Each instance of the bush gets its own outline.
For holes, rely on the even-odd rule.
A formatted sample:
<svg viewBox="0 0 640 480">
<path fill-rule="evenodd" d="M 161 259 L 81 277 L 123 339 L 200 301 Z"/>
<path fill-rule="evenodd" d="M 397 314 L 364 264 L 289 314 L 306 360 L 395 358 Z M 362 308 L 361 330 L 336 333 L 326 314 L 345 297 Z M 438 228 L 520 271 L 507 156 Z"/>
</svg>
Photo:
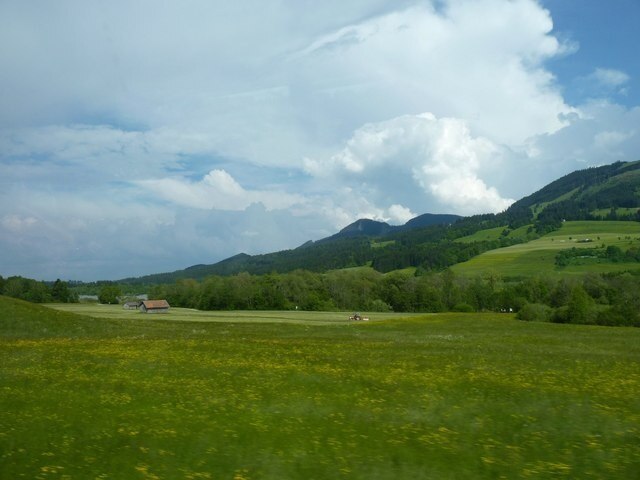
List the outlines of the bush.
<svg viewBox="0 0 640 480">
<path fill-rule="evenodd" d="M 551 321 L 554 312 L 552 308 L 548 306 L 543 304 L 533 303 L 529 303 L 524 305 L 517 315 L 518 319 L 526 321 L 534 321 L 547 322 Z"/>
<path fill-rule="evenodd" d="M 596 321 L 597 325 L 606 326 L 622 326 L 627 324 L 627 318 L 623 315 L 610 308 L 600 312 L 598 316 Z"/>
<path fill-rule="evenodd" d="M 640 327 L 640 315 L 636 312 L 628 309 L 617 307 L 612 307 L 600 312 L 595 322 L 599 325 L 608 326 L 625 326 Z"/>
<path fill-rule="evenodd" d="M 595 324 L 597 315 L 598 313 L 595 307 L 595 302 L 587 293 L 581 285 L 577 285 L 572 288 L 568 304 L 567 318 L 570 323 L 579 324 Z"/>
<path fill-rule="evenodd" d="M 569 323 L 569 317 L 568 310 L 569 310 L 567 306 L 563 306 L 554 310 L 551 320 L 552 322 L 557 323 Z"/>
<path fill-rule="evenodd" d="M 468 313 L 475 312 L 475 309 L 470 305 L 466 303 L 459 303 L 455 305 L 454 305 L 452 309 L 453 312 L 459 312 Z"/>
<path fill-rule="evenodd" d="M 366 309 L 370 311 L 377 312 L 388 312 L 392 310 L 390 305 L 389 305 L 385 302 L 384 301 L 379 299 L 375 299 L 375 300 L 369 302 L 367 305 Z"/>
</svg>

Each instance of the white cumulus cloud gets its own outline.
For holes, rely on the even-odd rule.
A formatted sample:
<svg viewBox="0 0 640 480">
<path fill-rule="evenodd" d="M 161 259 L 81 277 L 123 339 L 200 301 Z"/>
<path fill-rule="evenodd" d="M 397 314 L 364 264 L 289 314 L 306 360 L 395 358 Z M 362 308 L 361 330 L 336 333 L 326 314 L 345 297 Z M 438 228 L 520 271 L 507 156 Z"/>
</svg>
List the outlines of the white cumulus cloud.
<svg viewBox="0 0 640 480">
<path fill-rule="evenodd" d="M 202 180 L 194 182 L 181 178 L 167 178 L 138 180 L 133 183 L 146 189 L 159 197 L 178 205 L 194 208 L 237 211 L 244 210 L 253 203 L 262 203 L 267 210 L 282 209 L 305 203 L 305 198 L 300 195 L 277 190 L 250 190 L 243 188 L 226 170 L 214 169 L 204 176 Z"/>
<path fill-rule="evenodd" d="M 389 217 L 390 221 L 395 224 L 403 224 L 417 216 L 416 214 L 412 212 L 409 208 L 396 204 L 394 204 L 389 207 L 387 212 Z"/>
<path fill-rule="evenodd" d="M 291 63 L 297 67 L 317 116 L 328 114 L 340 119 L 335 125 L 356 128 L 368 121 L 378 121 L 409 113 L 428 111 L 440 117 L 464 118 L 475 131 L 500 143 L 518 143 L 533 135 L 556 131 L 564 125 L 558 116 L 573 111 L 564 101 L 551 74 L 544 67 L 545 60 L 565 54 L 565 47 L 551 33 L 553 26 L 549 13 L 533 0 L 451 0 L 439 4 L 440 8 L 429 2 L 369 19 L 326 34 L 293 56 Z M 352 168 L 360 168 L 354 162 Z"/>
<path fill-rule="evenodd" d="M 403 172 L 405 181 L 420 187 L 425 195 L 431 195 L 440 205 L 458 213 L 474 213 L 504 210 L 513 200 L 501 197 L 496 188 L 487 185 L 477 174 L 483 166 L 499 161 L 500 148 L 486 138 L 472 136 L 465 121 L 449 118 L 438 119 L 432 113 L 416 115 L 407 115 L 379 123 L 366 125 L 356 131 L 343 149 L 326 160 L 306 160 L 306 168 L 309 173 L 320 177 L 335 176 L 345 181 L 359 182 L 393 197 L 393 191 L 386 189 L 390 171 Z"/>
</svg>

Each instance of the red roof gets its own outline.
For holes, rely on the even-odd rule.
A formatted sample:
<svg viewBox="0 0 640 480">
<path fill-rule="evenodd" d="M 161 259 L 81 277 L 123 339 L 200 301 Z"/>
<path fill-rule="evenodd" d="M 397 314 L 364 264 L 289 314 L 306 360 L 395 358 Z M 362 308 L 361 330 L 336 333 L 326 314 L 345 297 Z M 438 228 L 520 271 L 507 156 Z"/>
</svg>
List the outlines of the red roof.
<svg viewBox="0 0 640 480">
<path fill-rule="evenodd" d="M 165 300 L 147 300 L 142 302 L 142 303 L 147 310 L 152 309 L 163 309 L 168 308 L 170 307 L 169 303 Z"/>
</svg>

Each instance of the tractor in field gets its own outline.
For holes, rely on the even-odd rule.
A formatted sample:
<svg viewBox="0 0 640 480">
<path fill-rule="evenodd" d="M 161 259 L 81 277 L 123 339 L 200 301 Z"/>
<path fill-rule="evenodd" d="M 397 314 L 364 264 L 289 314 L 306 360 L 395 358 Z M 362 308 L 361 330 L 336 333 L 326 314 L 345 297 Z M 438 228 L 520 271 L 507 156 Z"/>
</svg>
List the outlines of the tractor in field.
<svg viewBox="0 0 640 480">
<path fill-rule="evenodd" d="M 368 321 L 369 319 L 368 317 L 364 317 L 357 313 L 358 312 L 355 313 L 349 317 L 349 320 L 354 321 Z"/>
</svg>

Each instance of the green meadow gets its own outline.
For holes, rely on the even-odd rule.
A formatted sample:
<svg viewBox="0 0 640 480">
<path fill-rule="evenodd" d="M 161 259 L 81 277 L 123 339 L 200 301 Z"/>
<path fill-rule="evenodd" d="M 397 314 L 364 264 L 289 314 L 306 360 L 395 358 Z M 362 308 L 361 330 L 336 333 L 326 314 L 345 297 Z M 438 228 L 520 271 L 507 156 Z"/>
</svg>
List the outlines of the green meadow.
<svg viewBox="0 0 640 480">
<path fill-rule="evenodd" d="M 75 313 L 0 297 L 0 478 L 57 479 L 392 479 L 637 478 L 640 462 L 640 329 L 521 322 L 507 314 L 451 314 L 371 317 L 370 322 L 348 322 L 345 314 L 297 312 L 201 312 L 177 309 L 168 315 L 146 315 L 113 307 L 75 305 Z"/>
<path fill-rule="evenodd" d="M 555 266 L 555 256 L 561 250 L 573 248 L 590 248 L 613 245 L 625 250 L 632 246 L 640 247 L 640 225 L 636 222 L 606 221 L 573 221 L 564 223 L 561 229 L 532 241 L 486 252 L 465 262 L 450 267 L 454 272 L 465 275 L 478 275 L 489 271 L 506 277 L 513 276 L 529 276 L 533 274 L 543 274 L 556 273 L 564 275 L 578 275 L 591 272 L 600 273 L 640 269 L 640 263 L 585 262 L 581 265 L 572 265 L 565 267 Z M 466 241 L 479 240 L 498 235 L 498 229 L 479 231 L 472 237 L 465 237 Z"/>
<path fill-rule="evenodd" d="M 326 325 L 345 322 L 353 312 L 282 311 L 246 311 L 241 313 L 234 311 L 200 311 L 195 309 L 181 308 L 172 308 L 168 314 L 159 314 L 153 318 L 160 321 L 213 322 L 266 323 L 287 323 L 311 325 Z M 121 305 L 104 305 L 93 303 L 69 303 L 67 304 L 52 304 L 48 307 L 61 311 L 91 316 L 97 318 L 138 320 L 149 317 L 149 315 L 143 315 L 136 310 L 125 310 Z M 409 313 L 384 313 L 378 312 L 372 313 L 360 312 L 363 316 L 367 316 L 372 321 L 379 321 L 388 319 L 414 315 Z"/>
</svg>

